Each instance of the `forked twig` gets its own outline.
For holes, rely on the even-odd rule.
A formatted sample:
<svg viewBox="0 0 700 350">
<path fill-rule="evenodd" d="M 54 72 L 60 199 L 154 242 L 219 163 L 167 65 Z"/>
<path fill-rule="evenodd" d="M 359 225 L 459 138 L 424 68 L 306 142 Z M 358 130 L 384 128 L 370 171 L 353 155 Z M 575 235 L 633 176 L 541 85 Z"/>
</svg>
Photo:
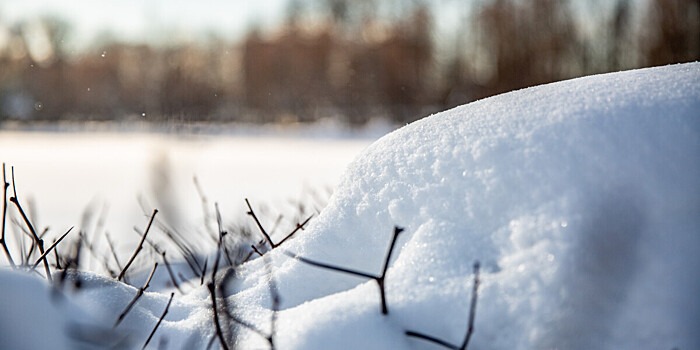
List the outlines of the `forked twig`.
<svg viewBox="0 0 700 350">
<path fill-rule="evenodd" d="M 162 314 L 148 338 L 144 344 L 142 348 L 142 350 L 146 348 L 148 344 L 151 340 L 158 328 L 167 314 L 175 293 L 173 291 L 170 296 L 168 303 L 167 303 L 163 313 Z"/>
<path fill-rule="evenodd" d="M 305 225 L 310 221 L 313 216 L 313 214 L 308 217 L 307 219 L 302 222 L 297 224 L 294 230 L 277 243 L 274 242 L 271 237 L 263 227 L 260 221 L 257 216 L 253 210 L 251 205 L 248 199 L 246 197 L 245 201 L 247 205 L 249 210 L 247 214 L 253 218 L 258 228 L 263 236 L 265 241 L 270 245 L 271 249 L 275 249 L 281 245 L 295 234 L 300 230 L 303 230 Z M 260 255 L 262 255 L 259 250 L 254 247 L 254 251 Z"/>
<path fill-rule="evenodd" d="M 118 276 L 117 280 L 120 281 L 123 279 L 128 269 L 133 262 L 136 257 L 142 249 L 145 240 L 155 217 L 159 210 L 154 209 L 153 213 L 150 218 L 149 222 L 139 243 L 135 251 L 122 270 Z"/>
<path fill-rule="evenodd" d="M 386 301 L 385 284 L 385 279 L 392 253 L 396 244 L 398 236 L 404 229 L 396 226 L 394 228 L 393 236 L 383 267 L 381 275 L 375 275 L 368 273 L 353 270 L 329 264 L 314 261 L 285 251 L 284 254 L 307 264 L 318 267 L 328 269 L 353 275 L 365 278 L 372 279 L 376 281 L 380 290 L 381 306 L 381 310 L 384 315 L 388 314 L 388 310 Z"/>
<path fill-rule="evenodd" d="M 38 236 L 34 227 L 20 204 L 16 191 L 16 183 L 14 175 L 14 166 L 11 169 L 12 182 L 13 190 L 13 195 L 10 199 L 11 203 L 12 201 L 18 209 L 25 223 L 29 229 L 32 235 L 32 237 L 38 248 L 40 253 L 43 258 L 44 268 L 45 266 L 46 277 L 49 282 L 52 282 L 52 278 L 51 273 L 49 266 L 48 260 L 44 254 L 44 243 L 42 239 Z"/>
<path fill-rule="evenodd" d="M 410 337 L 413 337 L 425 340 L 453 350 L 466 350 L 474 330 L 474 324 L 478 294 L 478 288 L 480 284 L 479 274 L 480 264 L 477 260 L 473 265 L 474 273 L 474 280 L 470 305 L 468 323 L 467 332 L 462 344 L 458 346 L 432 336 L 413 331 L 406 331 L 405 334 Z"/>
</svg>

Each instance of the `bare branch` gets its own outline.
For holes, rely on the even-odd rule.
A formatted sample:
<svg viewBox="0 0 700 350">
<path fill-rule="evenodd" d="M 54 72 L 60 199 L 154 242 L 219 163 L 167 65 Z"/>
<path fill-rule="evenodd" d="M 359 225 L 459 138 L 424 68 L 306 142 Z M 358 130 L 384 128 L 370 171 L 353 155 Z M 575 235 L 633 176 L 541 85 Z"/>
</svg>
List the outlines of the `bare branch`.
<svg viewBox="0 0 700 350">
<path fill-rule="evenodd" d="M 274 243 L 272 242 L 271 238 L 264 228 L 263 227 L 258 218 L 256 214 L 255 214 L 249 201 L 246 197 L 245 201 L 249 209 L 250 210 L 246 213 L 249 215 L 253 218 L 260 231 L 268 243 L 271 247 L 274 247 Z"/>
<path fill-rule="evenodd" d="M 479 275 L 480 265 L 479 261 L 476 261 L 473 266 L 474 276 L 474 280 L 472 292 L 472 296 L 470 304 L 468 327 L 467 333 L 460 349 L 462 350 L 466 350 L 474 330 L 474 324 L 478 294 L 478 288 L 480 284 L 480 280 Z"/>
<path fill-rule="evenodd" d="M 44 254 L 45 253 L 43 244 L 43 240 L 38 236 L 34 227 L 20 204 L 16 191 L 16 183 L 14 175 L 14 166 L 11 169 L 12 182 L 13 190 L 13 195 L 10 199 L 11 203 L 12 201 L 18 209 L 25 223 L 29 229 L 36 244 L 39 250 L 41 255 L 44 256 L 43 261 L 46 273 L 46 277 L 49 282 L 52 282 L 52 278 L 51 273 L 49 266 L 48 260 Z"/>
<path fill-rule="evenodd" d="M 144 242 L 150 229 L 154 219 L 159 210 L 154 209 L 153 213 L 146 228 L 142 237 L 135 251 L 118 276 L 117 280 L 121 281 L 132 263 L 143 247 Z"/>
<path fill-rule="evenodd" d="M 216 333 L 219 339 L 222 349 L 227 350 L 229 349 L 225 338 L 223 333 L 219 319 L 218 308 L 216 298 L 217 300 L 215 289 L 215 284 L 212 280 L 207 286 L 209 290 L 212 301 L 212 306 Z"/>
<path fill-rule="evenodd" d="M 145 349 L 148 344 L 151 340 L 158 328 L 161 323 L 167 314 L 175 293 L 173 291 L 170 296 L 169 300 L 162 314 L 157 323 L 144 344 L 141 350 Z"/>
<path fill-rule="evenodd" d="M 310 221 L 313 216 L 313 214 L 301 223 L 297 223 L 296 228 L 289 234 L 279 242 L 272 247 L 275 248 L 281 245 L 290 238 L 297 232 L 300 230 L 303 230 L 304 226 Z"/>
<path fill-rule="evenodd" d="M 374 275 L 367 273 L 341 267 L 311 260 L 286 251 L 284 251 L 284 254 L 310 265 L 318 267 L 332 270 L 374 280 L 377 282 L 380 292 L 381 306 L 382 314 L 388 314 L 388 310 L 386 302 L 385 283 L 384 283 L 392 253 L 396 244 L 398 236 L 404 229 L 396 226 L 394 228 L 393 236 L 384 264 L 381 275 Z"/>
<path fill-rule="evenodd" d="M 146 290 L 150 285 L 150 283 L 153 277 L 159 263 L 156 262 L 147 279 L 142 287 L 138 289 L 136 294 L 134 297 L 119 316 L 115 323 L 113 327 L 117 327 L 122 321 Z"/>
<path fill-rule="evenodd" d="M 2 164 L 3 180 L 3 201 L 2 222 L 0 239 L 0 243 L 2 246 L 6 256 L 12 268 L 16 267 L 15 263 L 11 255 L 5 239 L 6 218 L 7 210 L 7 191 L 9 187 L 6 177 L 6 168 L 5 163 Z"/>
<path fill-rule="evenodd" d="M 72 227 L 65 233 L 56 241 L 50 246 L 46 250 L 36 261 L 29 270 L 33 271 L 38 265 L 61 241 L 72 231 L 73 227 Z"/>
<path fill-rule="evenodd" d="M 468 345 L 474 330 L 474 324 L 477 300 L 478 292 L 478 288 L 480 284 L 479 273 L 480 265 L 479 261 L 476 261 L 473 266 L 474 280 L 470 305 L 467 332 L 464 340 L 461 346 L 457 346 L 443 340 L 421 333 L 413 331 L 405 331 L 406 336 L 422 339 L 437 344 L 449 349 L 456 350 L 467 350 Z"/>
</svg>

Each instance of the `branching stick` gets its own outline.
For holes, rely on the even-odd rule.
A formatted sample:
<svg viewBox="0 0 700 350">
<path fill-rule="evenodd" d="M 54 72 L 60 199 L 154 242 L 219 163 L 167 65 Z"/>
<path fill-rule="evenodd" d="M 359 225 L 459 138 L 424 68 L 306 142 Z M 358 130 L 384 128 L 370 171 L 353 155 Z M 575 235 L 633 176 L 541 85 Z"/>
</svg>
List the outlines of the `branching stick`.
<svg viewBox="0 0 700 350">
<path fill-rule="evenodd" d="M 32 237 L 38 248 L 40 253 L 43 258 L 44 268 L 45 266 L 46 277 L 49 282 L 52 282 L 52 278 L 51 273 L 49 266 L 48 260 L 44 254 L 44 243 L 42 239 L 38 236 L 34 227 L 20 204 L 16 191 L 16 184 L 14 174 L 14 167 L 11 168 L 12 183 L 13 189 L 13 195 L 9 200 L 14 203 L 18 209 L 25 223 L 29 229 L 32 235 Z"/>
<path fill-rule="evenodd" d="M 404 229 L 397 226 L 394 227 L 393 237 L 386 257 L 384 263 L 381 275 L 375 275 L 368 273 L 362 272 L 341 267 L 311 260 L 286 251 L 285 250 L 284 254 L 310 265 L 318 267 L 332 270 L 356 276 L 375 280 L 377 283 L 380 290 L 381 310 L 384 315 L 388 314 L 388 310 L 386 301 L 385 284 L 385 279 L 392 253 L 396 244 L 398 236 Z"/>
</svg>

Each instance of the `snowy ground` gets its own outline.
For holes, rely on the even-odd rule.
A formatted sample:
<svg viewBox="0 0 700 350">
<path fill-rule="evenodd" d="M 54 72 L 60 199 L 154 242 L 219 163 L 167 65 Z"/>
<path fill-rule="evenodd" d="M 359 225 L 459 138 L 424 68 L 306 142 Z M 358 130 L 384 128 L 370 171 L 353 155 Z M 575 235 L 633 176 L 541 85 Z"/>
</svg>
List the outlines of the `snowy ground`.
<svg viewBox="0 0 700 350">
<path fill-rule="evenodd" d="M 267 338 L 274 324 L 274 346 L 279 349 L 438 349 L 437 344 L 405 334 L 410 330 L 459 346 L 466 336 L 475 261 L 481 261 L 481 280 L 471 349 L 700 349 L 700 254 L 700 157 L 700 64 L 695 63 L 588 77 L 526 89 L 487 99 L 425 118 L 387 135 L 365 150 L 347 169 L 327 208 L 306 230 L 278 248 L 237 268 L 231 280 L 224 269 L 211 284 L 219 297 L 212 299 L 206 285 L 176 295 L 150 346 L 178 349 L 235 346 L 245 349 L 271 348 Z M 141 347 L 166 306 L 171 291 L 159 286 L 147 291 L 117 328 L 112 327 L 117 317 L 137 292 L 135 288 L 92 273 L 83 273 L 79 291 L 64 286 L 57 292 L 40 278 L 5 269 L 0 271 L 0 324 L 4 348 L 87 348 L 95 342 Z M 380 275 L 395 224 L 406 229 L 399 236 L 384 282 L 389 314 L 383 315 L 376 281 L 313 266 L 292 258 L 291 254 L 373 275 Z M 259 330 L 260 335 L 213 311 L 212 300 L 231 306 L 232 316 Z M 275 286 L 282 302 L 275 308 L 270 286 Z M 223 330 L 218 337 L 214 320 L 219 320 Z"/>
</svg>

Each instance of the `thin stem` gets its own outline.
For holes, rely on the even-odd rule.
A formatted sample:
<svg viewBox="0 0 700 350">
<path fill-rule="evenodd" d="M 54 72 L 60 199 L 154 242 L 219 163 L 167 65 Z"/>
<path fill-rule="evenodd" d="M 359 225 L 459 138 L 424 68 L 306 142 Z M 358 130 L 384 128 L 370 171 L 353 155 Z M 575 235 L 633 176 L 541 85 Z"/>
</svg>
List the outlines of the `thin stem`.
<svg viewBox="0 0 700 350">
<path fill-rule="evenodd" d="M 392 241 L 389 247 L 388 253 L 387 253 L 382 272 L 381 278 L 384 278 L 388 269 L 392 254 L 396 244 L 399 234 L 405 230 L 395 225 Z"/>
<path fill-rule="evenodd" d="M 170 296 L 169 300 L 165 308 L 163 313 L 159 319 L 157 323 L 144 344 L 141 350 L 145 349 L 148 344 L 151 340 L 158 328 L 161 323 L 167 314 L 175 293 L 173 291 Z"/>
<path fill-rule="evenodd" d="M 159 263 L 156 262 L 147 279 L 142 287 L 138 289 L 136 294 L 134 297 L 119 316 L 115 323 L 113 327 L 117 327 L 122 321 L 143 294 L 147 288 L 148 288 L 156 270 Z"/>
<path fill-rule="evenodd" d="M 251 247 L 255 253 L 256 253 L 260 256 L 262 257 L 263 255 L 264 254 L 260 251 L 258 249 L 255 245 L 251 245 Z"/>
<path fill-rule="evenodd" d="M 461 346 L 457 346 L 435 337 L 412 331 L 405 331 L 406 336 L 422 339 L 442 346 L 449 349 L 456 350 L 467 350 L 468 345 L 474 330 L 474 324 L 478 292 L 478 288 L 480 284 L 479 273 L 480 265 L 479 261 L 476 261 L 473 266 L 474 280 L 470 305 L 467 332 L 464 340 Z"/>
<path fill-rule="evenodd" d="M 274 243 L 273 243 L 271 238 L 264 228 L 263 227 L 258 218 L 254 212 L 250 203 L 248 199 L 246 198 L 245 197 L 245 201 L 249 209 L 250 210 L 246 213 L 249 215 L 253 218 L 262 234 L 268 243 L 272 247 L 274 247 Z"/>
<path fill-rule="evenodd" d="M 289 234 L 279 242 L 276 245 L 275 243 L 273 248 L 275 248 L 281 245 L 290 238 L 297 232 L 300 230 L 303 230 L 304 226 L 310 221 L 313 216 L 313 214 L 301 223 L 297 223 L 296 228 Z"/>
<path fill-rule="evenodd" d="M 154 209 L 153 213 L 146 228 L 142 237 L 135 251 L 123 269 L 118 276 L 118 281 L 121 281 L 132 263 L 143 247 L 144 242 L 150 229 L 154 219 L 159 210 Z"/>
<path fill-rule="evenodd" d="M 217 302 L 216 301 L 215 283 L 212 280 L 207 286 L 209 290 L 212 301 L 212 306 L 215 326 L 217 335 L 219 339 L 222 349 L 228 350 L 229 348 L 225 339 L 223 333 L 219 319 Z"/>
<path fill-rule="evenodd" d="M 460 348 L 454 345 L 440 339 L 427 335 L 418 332 L 410 331 L 406 331 L 405 334 L 410 337 L 413 337 L 425 340 L 439 345 L 449 349 L 456 350 L 460 350 Z"/>
<path fill-rule="evenodd" d="M 284 254 L 288 256 L 310 265 L 318 267 L 332 270 L 349 274 L 370 279 L 378 279 L 381 277 L 367 273 L 341 267 L 324 263 L 319 262 L 302 257 L 290 252 L 284 251 Z"/>
<path fill-rule="evenodd" d="M 73 227 L 72 227 L 65 233 L 56 241 L 50 246 L 48 247 L 42 256 L 40 256 L 32 266 L 29 271 L 33 271 L 38 265 L 55 247 L 72 231 Z"/>
<path fill-rule="evenodd" d="M 115 261 L 118 270 L 121 271 L 122 267 L 118 257 L 113 243 L 108 232 L 105 233 L 105 234 L 108 245 L 110 249 L 111 254 Z M 126 278 L 125 281 L 126 283 Z"/>
<path fill-rule="evenodd" d="M 473 266 L 474 276 L 474 280 L 472 292 L 472 296 L 470 304 L 469 316 L 468 327 L 467 333 L 460 349 L 462 350 L 466 350 L 474 330 L 474 324 L 476 309 L 478 294 L 478 288 L 480 284 L 480 280 L 479 275 L 480 265 L 479 261 L 476 261 Z"/>
<path fill-rule="evenodd" d="M 6 256 L 12 268 L 16 268 L 15 263 L 11 255 L 5 239 L 6 218 L 7 210 L 7 191 L 9 187 L 6 177 L 6 168 L 5 163 L 2 164 L 3 180 L 3 200 L 2 223 L 0 241 Z"/>
<path fill-rule="evenodd" d="M 173 272 L 169 263 L 166 257 L 166 253 L 164 250 L 162 253 L 162 257 L 168 273 L 176 289 L 182 294 L 183 294 L 183 292 L 180 287 Z"/>
<path fill-rule="evenodd" d="M 270 345 L 271 350 L 275 349 L 274 337 L 276 332 L 276 328 L 277 314 L 281 301 L 275 280 L 273 274 L 271 265 L 268 259 L 265 261 L 270 279 L 269 285 L 271 300 L 271 308 L 272 310 L 270 332 L 269 336 L 266 338 Z"/>
</svg>

